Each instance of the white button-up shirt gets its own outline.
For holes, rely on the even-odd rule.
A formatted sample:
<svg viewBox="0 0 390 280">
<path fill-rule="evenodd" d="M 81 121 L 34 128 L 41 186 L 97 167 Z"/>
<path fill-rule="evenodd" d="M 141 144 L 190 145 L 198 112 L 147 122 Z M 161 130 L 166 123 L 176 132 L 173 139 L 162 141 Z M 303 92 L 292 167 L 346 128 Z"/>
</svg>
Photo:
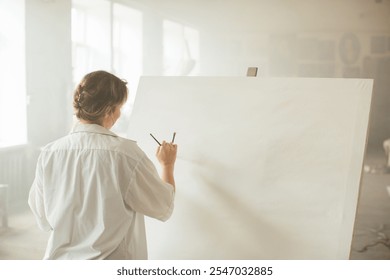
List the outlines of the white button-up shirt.
<svg viewBox="0 0 390 280">
<path fill-rule="evenodd" d="M 174 202 L 174 188 L 161 180 L 156 169 L 153 164 L 135 142 L 118 136 L 101 126 L 93 124 L 79 124 L 75 126 L 70 134 L 47 145 L 41 153 L 38 160 L 35 179 L 32 185 L 29 196 L 29 204 L 41 229 L 51 231 L 44 259 L 147 259 L 147 251 L 144 215 L 164 221 L 168 219 L 172 213 Z"/>
</svg>

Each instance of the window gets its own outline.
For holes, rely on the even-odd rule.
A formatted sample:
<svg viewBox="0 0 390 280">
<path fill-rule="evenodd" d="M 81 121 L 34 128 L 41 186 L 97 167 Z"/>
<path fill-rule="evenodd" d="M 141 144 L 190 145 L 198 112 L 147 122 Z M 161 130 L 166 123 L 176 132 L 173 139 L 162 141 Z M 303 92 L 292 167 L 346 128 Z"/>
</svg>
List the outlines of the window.
<svg viewBox="0 0 390 280">
<path fill-rule="evenodd" d="M 73 77 L 73 81 L 76 85 L 86 73 L 97 70 L 104 70 L 111 71 L 111 67 L 110 16 L 110 2 L 105 0 L 88 1 L 84 0 L 77 0 L 72 2 L 72 55 Z"/>
<path fill-rule="evenodd" d="M 27 143 L 26 93 L 25 70 L 25 36 L 24 1 L 18 0 L 6 0 L 0 2 L 0 62 L 1 60 L 0 75 L 0 147 L 4 147 L 23 144 Z"/>
<path fill-rule="evenodd" d="M 142 12 L 132 8 L 112 1 L 102 0 L 95 1 L 77 0 L 73 0 L 72 5 L 72 13 L 73 77 L 75 86 L 86 73 L 97 70 L 104 70 L 109 71 L 128 82 L 129 93 L 129 98 L 122 110 L 122 116 L 113 128 L 114 131 L 119 134 L 125 134 L 127 129 L 127 121 L 130 115 L 134 100 L 139 78 L 142 74 L 143 68 L 142 52 L 143 48 L 142 39 L 143 33 L 143 28 L 142 24 L 143 20 Z"/>
</svg>

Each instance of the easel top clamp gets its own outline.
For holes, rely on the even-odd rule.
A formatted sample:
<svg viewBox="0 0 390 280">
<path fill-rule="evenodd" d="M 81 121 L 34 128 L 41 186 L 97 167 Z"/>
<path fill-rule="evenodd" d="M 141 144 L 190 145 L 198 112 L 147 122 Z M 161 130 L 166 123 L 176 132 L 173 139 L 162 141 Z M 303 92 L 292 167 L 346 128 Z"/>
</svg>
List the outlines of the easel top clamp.
<svg viewBox="0 0 390 280">
<path fill-rule="evenodd" d="M 247 73 L 247 77 L 255 77 L 257 76 L 258 68 L 259 67 L 248 67 Z"/>
</svg>

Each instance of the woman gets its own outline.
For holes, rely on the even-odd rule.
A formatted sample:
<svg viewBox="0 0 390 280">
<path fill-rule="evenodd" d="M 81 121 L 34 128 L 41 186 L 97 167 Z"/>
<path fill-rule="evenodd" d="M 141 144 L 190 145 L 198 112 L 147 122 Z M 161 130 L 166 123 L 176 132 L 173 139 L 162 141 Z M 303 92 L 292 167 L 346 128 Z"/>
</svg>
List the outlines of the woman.
<svg viewBox="0 0 390 280">
<path fill-rule="evenodd" d="M 96 71 L 86 75 L 75 90 L 73 105 L 75 114 L 79 121 L 68 135 L 49 144 L 42 150 L 38 160 L 35 179 L 31 188 L 28 202 L 40 228 L 51 232 L 45 254 L 44 259 L 147 259 L 147 253 L 144 214 L 165 222 L 172 214 L 175 190 L 174 171 L 177 149 L 175 144 L 163 142 L 156 154 L 162 169 L 161 179 L 152 163 L 134 141 L 119 137 L 109 130 L 120 116 L 120 110 L 127 98 L 128 91 L 125 82 L 105 71 Z"/>
</svg>

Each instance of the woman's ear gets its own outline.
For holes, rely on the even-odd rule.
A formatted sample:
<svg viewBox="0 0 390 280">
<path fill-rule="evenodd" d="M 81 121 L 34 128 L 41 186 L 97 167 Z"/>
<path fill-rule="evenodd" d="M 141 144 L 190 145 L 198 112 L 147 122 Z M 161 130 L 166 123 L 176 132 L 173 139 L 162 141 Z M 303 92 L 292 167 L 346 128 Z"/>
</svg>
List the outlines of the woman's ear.
<svg viewBox="0 0 390 280">
<path fill-rule="evenodd" d="M 111 107 L 106 110 L 105 118 L 111 118 L 113 115 L 115 111 L 115 107 Z"/>
</svg>

